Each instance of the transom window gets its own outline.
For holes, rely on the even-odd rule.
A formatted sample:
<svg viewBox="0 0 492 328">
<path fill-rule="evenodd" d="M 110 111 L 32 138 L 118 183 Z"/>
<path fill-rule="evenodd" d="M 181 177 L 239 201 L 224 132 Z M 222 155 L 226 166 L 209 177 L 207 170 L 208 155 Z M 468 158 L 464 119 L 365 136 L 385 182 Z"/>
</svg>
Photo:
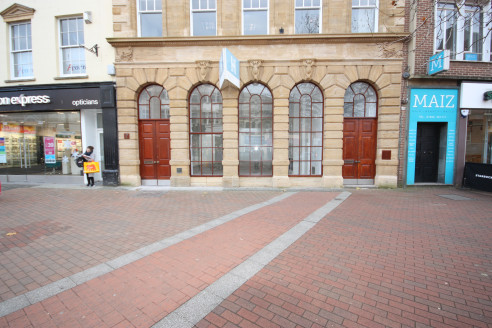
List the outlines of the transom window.
<svg viewBox="0 0 492 328">
<path fill-rule="evenodd" d="M 243 88 L 239 97 L 239 176 L 272 176 L 273 172 L 272 164 L 273 152 L 273 98 L 269 89 L 261 83 L 252 83 Z"/>
<path fill-rule="evenodd" d="M 195 88 L 191 94 L 190 99 L 190 143 L 191 165 L 191 176 L 222 176 L 223 172 L 222 160 L 223 158 L 223 132 L 222 109 L 222 97 L 220 91 L 214 86 L 210 84 L 202 84 Z"/>
<path fill-rule="evenodd" d="M 347 89 L 345 93 L 344 102 L 344 117 L 355 118 L 373 118 L 377 117 L 377 95 L 375 91 L 371 85 L 367 83 L 363 82 L 357 82 L 350 85 Z"/>
<path fill-rule="evenodd" d="M 62 75 L 78 75 L 86 73 L 86 65 L 84 43 L 85 45 L 84 36 L 83 21 L 82 17 L 72 17 L 74 18 L 60 19 L 60 44 L 62 63 Z"/>
<path fill-rule="evenodd" d="M 169 119 L 170 109 L 170 104 L 169 97 L 167 92 L 162 86 L 158 85 L 149 85 L 141 92 L 139 98 L 138 102 L 139 112 L 139 119 Z"/>
<path fill-rule="evenodd" d="M 268 0 L 243 0 L 243 35 L 263 35 L 268 34 Z"/>
<path fill-rule="evenodd" d="M 10 24 L 11 48 L 11 74 L 12 78 L 22 78 L 33 77 L 32 51 L 31 32 L 31 22 L 22 22 L 20 23 L 16 23 Z"/>
<path fill-rule="evenodd" d="M 295 0 L 295 34 L 306 34 L 321 33 L 321 0 Z"/>
<path fill-rule="evenodd" d="M 162 36 L 162 0 L 138 0 L 138 16 L 139 36 L 144 37 L 158 37 Z"/>
<path fill-rule="evenodd" d="M 378 0 L 352 0 L 352 15 L 351 24 L 353 33 L 373 33 L 378 31 Z"/>
<path fill-rule="evenodd" d="M 289 175 L 294 176 L 320 176 L 322 173 L 322 157 L 323 123 L 323 96 L 320 89 L 315 85 L 311 83 L 302 83 L 295 86 L 290 93 L 289 102 Z"/>
<path fill-rule="evenodd" d="M 216 36 L 216 0 L 191 0 L 191 13 L 192 17 L 191 22 L 192 26 L 193 36 Z"/>
</svg>

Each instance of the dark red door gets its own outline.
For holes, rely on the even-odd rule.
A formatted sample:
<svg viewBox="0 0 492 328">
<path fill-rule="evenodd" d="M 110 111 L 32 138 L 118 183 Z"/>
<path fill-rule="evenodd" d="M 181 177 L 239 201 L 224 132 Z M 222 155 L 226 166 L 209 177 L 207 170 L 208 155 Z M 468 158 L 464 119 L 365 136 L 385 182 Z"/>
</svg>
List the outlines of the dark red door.
<svg viewBox="0 0 492 328">
<path fill-rule="evenodd" d="M 343 154 L 344 164 L 342 168 L 342 175 L 344 179 L 354 179 L 354 183 L 357 183 L 357 180 L 369 180 L 374 179 L 375 175 L 376 144 L 377 138 L 377 119 L 373 118 L 344 118 L 343 145 Z"/>
<path fill-rule="evenodd" d="M 170 125 L 169 120 L 142 120 L 139 122 L 140 156 L 140 174 L 142 179 L 170 179 L 171 174 L 170 159 Z"/>
</svg>

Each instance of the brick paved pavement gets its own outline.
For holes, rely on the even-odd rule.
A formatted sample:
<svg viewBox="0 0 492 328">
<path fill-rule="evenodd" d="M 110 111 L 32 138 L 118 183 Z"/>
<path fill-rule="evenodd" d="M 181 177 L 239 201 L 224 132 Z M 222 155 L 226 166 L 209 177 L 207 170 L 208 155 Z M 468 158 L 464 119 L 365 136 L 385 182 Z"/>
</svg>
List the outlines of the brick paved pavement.
<svg viewBox="0 0 492 328">
<path fill-rule="evenodd" d="M 404 191 L 357 191 L 343 204 L 331 213 L 314 228 L 239 289 L 196 326 L 201 327 L 450 327 L 492 327 L 492 197 L 446 189 L 427 189 Z M 474 198 L 467 201 L 455 201 L 435 195 L 449 193 Z"/>
<path fill-rule="evenodd" d="M 8 299 L 135 250 L 141 247 L 170 236 L 244 207 L 267 200 L 281 193 L 272 191 L 236 192 L 197 192 L 131 191 L 120 189 L 100 189 L 84 190 L 23 188 L 4 191 L 0 197 L 0 301 Z M 17 232 L 12 236 L 6 236 L 10 232 Z"/>
<path fill-rule="evenodd" d="M 492 327 L 492 196 L 456 190 L 423 188 L 407 190 L 368 190 L 354 191 L 352 196 L 224 301 L 199 323 L 199 327 Z M 248 214 L 48 299 L 1 318 L 0 327 L 149 327 L 205 287 L 335 195 L 331 193 L 301 192 L 278 203 Z M 159 196 L 157 201 L 151 202 L 156 195 L 138 197 L 150 201 L 145 208 L 163 207 L 161 202 L 173 192 Z M 460 201 L 443 198 L 441 194 L 461 195 L 473 199 Z M 179 198 L 194 197 L 180 191 L 167 208 L 175 206 Z M 262 192 L 241 191 L 243 199 Z M 131 236 L 122 236 L 120 230 L 116 230 L 123 242 L 132 240 Z M 132 197 L 130 193 L 121 200 L 122 207 Z M 196 193 L 205 199 L 215 193 Z M 63 235 L 70 231 L 56 230 L 53 235 Z M 1 270 L 10 259 L 1 258 Z M 37 238 L 26 247 L 49 236 Z M 178 223 L 189 218 L 184 213 Z M 152 228 L 140 234 L 153 234 Z M 213 206 L 206 209 L 212 212 L 217 209 Z M 112 238 L 111 233 L 105 232 L 106 238 Z"/>
</svg>

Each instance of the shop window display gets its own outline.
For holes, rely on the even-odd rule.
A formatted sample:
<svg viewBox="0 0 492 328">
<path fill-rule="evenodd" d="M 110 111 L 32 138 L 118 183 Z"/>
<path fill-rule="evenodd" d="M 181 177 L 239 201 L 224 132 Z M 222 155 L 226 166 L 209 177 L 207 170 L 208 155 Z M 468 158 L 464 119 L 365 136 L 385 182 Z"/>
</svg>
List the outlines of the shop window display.
<svg viewBox="0 0 492 328">
<path fill-rule="evenodd" d="M 77 168 L 73 159 L 73 154 L 82 152 L 80 118 L 80 112 L 42 112 L 10 113 L 0 114 L 0 144 L 4 144 L 4 150 L 0 150 L 0 175 L 80 175 L 80 168 Z"/>
<path fill-rule="evenodd" d="M 465 158 L 466 162 L 480 163 L 487 164 L 492 164 L 492 110 L 472 110 L 468 118 L 467 135 L 466 154 Z"/>
</svg>

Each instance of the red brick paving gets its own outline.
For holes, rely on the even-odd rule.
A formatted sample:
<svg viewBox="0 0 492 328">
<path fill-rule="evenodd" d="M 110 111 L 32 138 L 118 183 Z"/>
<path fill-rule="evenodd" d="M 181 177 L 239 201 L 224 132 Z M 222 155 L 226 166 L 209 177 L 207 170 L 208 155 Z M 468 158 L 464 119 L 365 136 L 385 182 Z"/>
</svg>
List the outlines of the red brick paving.
<svg viewBox="0 0 492 328">
<path fill-rule="evenodd" d="M 158 321 L 173 310 L 273 240 L 334 197 L 337 193 L 314 193 L 308 192 L 294 195 L 280 202 L 260 209 L 168 248 L 55 296 L 4 317 L 0 319 L 0 326 L 13 327 L 147 327 Z M 262 302 L 260 294 L 254 301 Z M 237 315 L 233 314 L 229 319 L 234 320 Z"/>
<path fill-rule="evenodd" d="M 281 193 L 270 191 L 176 192 L 140 192 L 117 189 L 108 189 L 82 190 L 24 188 L 3 191 L 0 200 L 0 301 L 6 300 L 125 254 L 157 241 L 173 235 L 237 210 L 267 200 Z M 6 236 L 10 232 L 17 232 L 17 235 Z"/>
<path fill-rule="evenodd" d="M 234 293 L 198 324 L 197 327 L 444 327 L 492 327 L 492 196 L 449 189 L 414 189 L 407 191 L 354 191 L 352 196 Z M 474 199 L 467 201 L 453 201 L 436 195 L 453 193 Z"/>
</svg>

